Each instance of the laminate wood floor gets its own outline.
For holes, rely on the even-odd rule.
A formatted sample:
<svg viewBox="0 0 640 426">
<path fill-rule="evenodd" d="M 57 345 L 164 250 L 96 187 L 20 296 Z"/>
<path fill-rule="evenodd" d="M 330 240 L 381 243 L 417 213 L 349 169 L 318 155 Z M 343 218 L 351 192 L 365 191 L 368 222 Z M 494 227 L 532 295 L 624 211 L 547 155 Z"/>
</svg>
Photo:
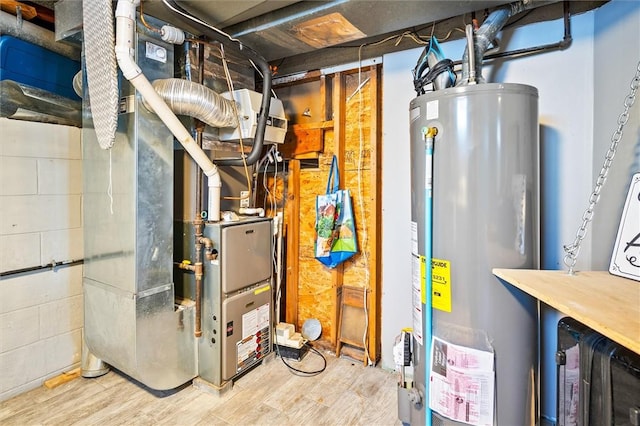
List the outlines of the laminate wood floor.
<svg viewBox="0 0 640 426">
<path fill-rule="evenodd" d="M 272 356 L 234 383 L 233 388 L 221 395 L 213 394 L 188 384 L 177 390 L 164 392 L 151 391 L 123 374 L 113 370 L 101 377 L 90 379 L 78 378 L 51 390 L 42 387 L 0 403 L 0 424 L 4 426 L 13 425 L 233 425 L 402 425 L 397 418 L 396 374 L 376 367 L 364 367 L 360 362 L 322 352 L 327 361 L 326 370 L 316 376 L 308 377 L 293 374 L 278 357 Z M 311 351 L 301 362 L 288 361 L 293 366 L 306 372 L 322 368 L 322 359 Z"/>
</svg>

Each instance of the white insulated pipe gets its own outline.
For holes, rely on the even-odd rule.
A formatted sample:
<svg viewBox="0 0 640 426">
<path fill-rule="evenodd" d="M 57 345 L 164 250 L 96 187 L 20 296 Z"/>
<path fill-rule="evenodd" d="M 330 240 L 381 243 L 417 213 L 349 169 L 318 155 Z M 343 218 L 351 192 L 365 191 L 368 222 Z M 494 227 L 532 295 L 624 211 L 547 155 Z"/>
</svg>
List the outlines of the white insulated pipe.
<svg viewBox="0 0 640 426">
<path fill-rule="evenodd" d="M 218 169 L 195 141 L 189 132 L 165 102 L 156 91 L 135 62 L 133 42 L 134 38 L 136 8 L 141 0 L 118 0 L 115 14 L 116 20 L 116 44 L 115 49 L 117 62 L 125 78 L 133 85 L 143 98 L 145 102 L 158 116 L 203 171 L 208 179 L 209 195 L 208 218 L 214 221 L 220 221 L 220 203 L 221 181 Z"/>
</svg>

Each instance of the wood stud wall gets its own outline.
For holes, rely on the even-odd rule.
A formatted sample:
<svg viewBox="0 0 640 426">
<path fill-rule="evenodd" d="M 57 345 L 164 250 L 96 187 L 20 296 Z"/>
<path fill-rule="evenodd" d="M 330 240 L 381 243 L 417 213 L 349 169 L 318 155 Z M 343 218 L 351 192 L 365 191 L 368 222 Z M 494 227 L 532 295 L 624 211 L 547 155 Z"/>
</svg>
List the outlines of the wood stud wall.
<svg viewBox="0 0 640 426">
<path fill-rule="evenodd" d="M 380 157 L 380 66 L 373 66 L 358 70 L 315 76 L 321 80 L 319 96 L 323 99 L 324 112 L 319 122 L 296 124 L 290 127 L 288 138 L 282 149 L 289 162 L 285 218 L 287 246 L 285 320 L 295 325 L 298 331 L 306 319 L 315 318 L 322 323 L 322 335 L 318 344 L 334 351 L 338 345 L 338 329 L 342 286 L 366 289 L 367 300 L 368 338 L 362 346 L 367 348 L 368 358 L 375 362 L 380 358 L 380 293 L 380 207 L 381 176 Z M 334 269 L 327 268 L 314 258 L 315 222 L 315 196 L 324 193 L 333 154 L 337 156 L 340 172 L 341 187 L 351 190 L 359 249 L 359 253 Z M 343 353 L 368 361 L 364 351 L 342 345 Z M 318 159 L 318 168 L 300 168 L 302 160 L 314 157 Z M 320 147 L 320 151 L 309 150 L 310 146 Z M 360 83 L 365 82 L 360 91 L 357 90 Z"/>
</svg>

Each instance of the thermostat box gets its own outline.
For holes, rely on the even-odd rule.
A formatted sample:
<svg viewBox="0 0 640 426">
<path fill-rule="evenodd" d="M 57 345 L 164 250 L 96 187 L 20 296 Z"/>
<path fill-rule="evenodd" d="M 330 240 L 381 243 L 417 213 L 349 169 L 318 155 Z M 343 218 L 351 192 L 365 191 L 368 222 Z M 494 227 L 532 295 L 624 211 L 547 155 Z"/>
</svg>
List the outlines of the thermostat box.
<svg viewBox="0 0 640 426">
<path fill-rule="evenodd" d="M 1 35 L 0 40 L 0 80 L 10 80 L 51 92 L 58 95 L 75 100 L 80 99 L 74 91 L 72 83 L 74 75 L 81 69 L 80 62 L 76 61 L 44 48 L 8 35 Z"/>
</svg>

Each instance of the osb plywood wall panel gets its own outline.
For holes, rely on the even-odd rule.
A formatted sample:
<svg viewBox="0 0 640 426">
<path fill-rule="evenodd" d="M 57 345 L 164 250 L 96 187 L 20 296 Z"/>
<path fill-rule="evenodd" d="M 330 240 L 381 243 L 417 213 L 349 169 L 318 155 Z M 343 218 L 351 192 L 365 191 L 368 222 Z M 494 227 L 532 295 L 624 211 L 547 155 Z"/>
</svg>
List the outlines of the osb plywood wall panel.
<svg viewBox="0 0 640 426">
<path fill-rule="evenodd" d="M 299 247 L 299 265 L 298 322 L 296 328 L 300 327 L 306 319 L 315 318 L 319 320 L 323 328 L 322 339 L 328 339 L 333 335 L 331 330 L 335 327 L 332 317 L 332 311 L 335 305 L 333 298 L 331 270 L 315 259 L 314 252 L 315 230 L 315 203 L 316 195 L 325 193 L 328 168 L 324 170 L 320 169 L 301 169 L 300 174 L 300 213 L 299 224 L 300 228 Z"/>
<path fill-rule="evenodd" d="M 345 144 L 344 161 L 346 170 L 370 170 L 371 150 L 371 137 L 370 133 L 371 115 L 371 97 L 370 82 L 365 83 L 357 93 L 356 90 L 360 84 L 357 73 L 345 76 L 346 108 Z M 369 73 L 364 71 L 359 79 L 363 82 L 368 79 Z"/>
<path fill-rule="evenodd" d="M 321 322 L 323 331 L 321 339 L 327 341 L 334 341 L 337 325 L 333 323 L 339 301 L 336 297 L 336 283 L 333 270 L 321 264 L 314 256 L 315 224 L 315 200 L 317 195 L 325 193 L 332 157 L 336 153 L 343 152 L 343 166 L 340 171 L 343 183 L 342 187 L 351 191 L 359 249 L 359 253 L 343 264 L 341 284 L 357 287 L 368 287 L 369 254 L 371 238 L 375 238 L 375 227 L 366 222 L 367 238 L 365 238 L 365 223 L 368 211 L 376 206 L 373 201 L 376 195 L 371 190 L 371 147 L 370 124 L 371 116 L 370 97 L 372 92 L 366 83 L 360 93 L 354 94 L 359 83 L 357 74 L 345 76 L 345 97 L 355 94 L 346 101 L 344 135 L 344 150 L 339 149 L 339 141 L 334 140 L 334 130 L 326 130 L 324 134 L 324 151 L 320 154 L 317 169 L 301 169 L 300 174 L 300 219 L 298 305 L 298 328 L 307 318 L 316 318 Z M 369 73 L 363 71 L 361 81 L 365 80 Z"/>
<path fill-rule="evenodd" d="M 300 327 L 305 320 L 311 318 L 315 318 L 319 320 L 322 326 L 322 340 L 331 340 L 333 330 L 336 326 L 333 322 L 332 309 L 335 309 L 334 292 L 331 283 L 331 271 L 313 258 L 301 258 L 299 265 L 299 287 L 298 300 L 299 304 L 298 315 L 298 319 L 299 323 L 296 328 Z"/>
<path fill-rule="evenodd" d="M 303 169 L 300 173 L 300 216 L 299 220 L 300 226 L 300 247 L 299 258 L 314 258 L 315 222 L 315 203 L 316 195 L 325 193 L 326 187 L 326 173 L 316 170 Z"/>
<path fill-rule="evenodd" d="M 344 264 L 343 284 L 355 287 L 364 287 L 368 284 L 367 277 L 367 272 L 369 265 L 371 237 L 375 238 L 375 230 L 367 220 L 365 213 L 371 209 L 370 200 L 371 200 L 369 172 L 366 169 L 361 171 L 351 171 L 346 173 L 345 180 L 345 187 L 350 189 L 353 200 L 353 206 L 355 217 L 357 238 L 359 253 Z M 358 187 L 358 174 L 360 174 L 360 186 L 361 194 Z"/>
<path fill-rule="evenodd" d="M 359 248 L 359 253 L 344 264 L 343 284 L 355 287 L 368 287 L 368 273 L 371 236 L 375 237 L 375 228 L 368 221 L 367 212 L 374 208 L 372 201 L 376 197 L 371 192 L 371 92 L 370 82 L 365 83 L 360 90 L 355 92 L 359 85 L 369 77 L 369 72 L 363 72 L 359 78 L 357 73 L 345 76 L 345 92 L 347 97 L 345 114 L 346 118 L 344 158 L 344 187 L 350 189 L 352 195 L 354 212 L 356 220 L 356 230 Z"/>
</svg>

